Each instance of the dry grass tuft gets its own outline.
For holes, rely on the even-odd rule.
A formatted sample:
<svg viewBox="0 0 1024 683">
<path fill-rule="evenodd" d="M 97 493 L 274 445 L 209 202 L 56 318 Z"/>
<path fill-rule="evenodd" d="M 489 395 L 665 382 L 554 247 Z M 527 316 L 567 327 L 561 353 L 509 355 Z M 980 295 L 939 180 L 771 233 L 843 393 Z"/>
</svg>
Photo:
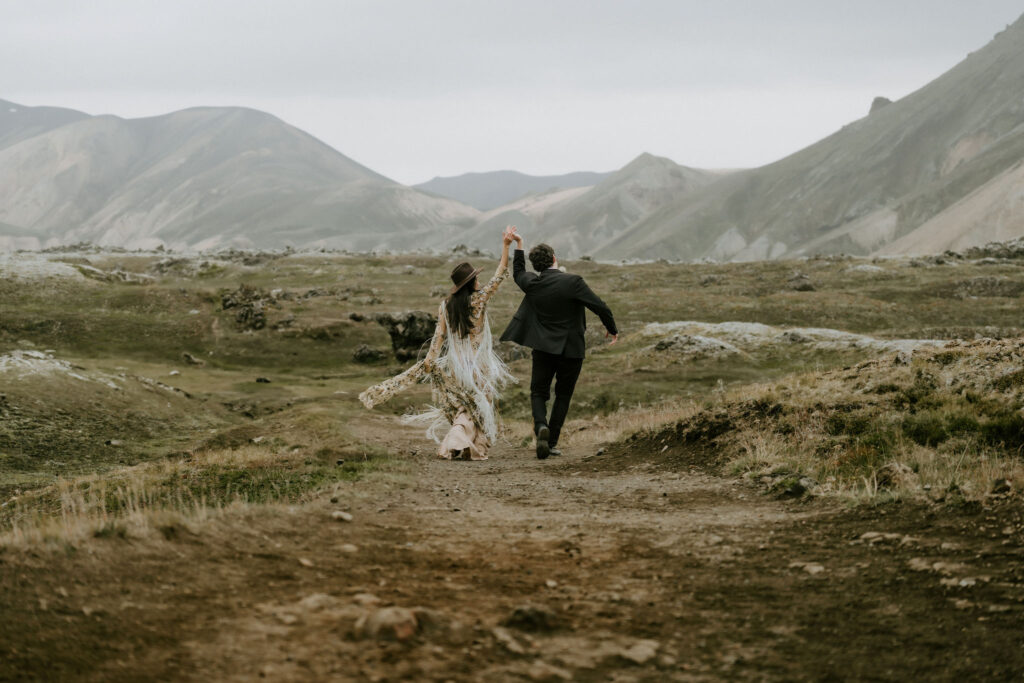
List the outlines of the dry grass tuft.
<svg viewBox="0 0 1024 683">
<path fill-rule="evenodd" d="M 232 449 L 217 449 L 198 452 L 188 457 L 146 463 L 96 475 L 58 480 L 55 484 L 25 494 L 8 502 L 0 513 L 0 524 L 7 528 L 0 536 L 0 546 L 48 543 L 76 543 L 91 537 L 117 537 L 142 536 L 179 524 L 198 523 L 219 514 L 223 509 L 278 502 L 299 502 L 313 498 L 323 489 L 379 471 L 386 477 L 398 476 L 399 467 L 386 464 L 381 452 L 350 454 L 340 459 L 341 450 L 318 454 L 299 448 L 283 449 L 277 444 L 251 444 Z"/>
</svg>

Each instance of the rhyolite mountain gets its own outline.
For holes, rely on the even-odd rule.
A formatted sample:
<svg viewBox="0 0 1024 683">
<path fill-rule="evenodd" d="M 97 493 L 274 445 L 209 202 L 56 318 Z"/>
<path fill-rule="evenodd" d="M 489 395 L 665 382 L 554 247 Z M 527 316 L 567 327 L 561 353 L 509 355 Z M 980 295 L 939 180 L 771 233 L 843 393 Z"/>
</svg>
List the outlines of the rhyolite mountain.
<svg viewBox="0 0 1024 683">
<path fill-rule="evenodd" d="M 1024 16 L 955 67 L 912 94 L 881 107 L 878 101 L 870 114 L 821 141 L 768 166 L 732 174 L 695 193 L 688 193 L 656 210 L 594 251 L 602 258 L 619 257 L 742 260 L 793 257 L 818 253 L 926 253 L 960 248 L 1024 235 Z"/>
<path fill-rule="evenodd" d="M 244 108 L 195 108 L 149 118 L 125 119 L 45 107 L 29 107 L 0 100 L 0 247 L 29 248 L 83 241 L 138 249 L 163 245 L 175 248 L 334 246 L 361 249 L 415 245 L 417 236 L 475 224 L 480 212 L 453 200 L 426 194 L 394 182 L 362 166 L 313 137 L 268 114 Z"/>
<path fill-rule="evenodd" d="M 486 211 L 508 204 L 529 195 L 549 194 L 555 191 L 596 185 L 611 174 L 585 171 L 551 176 L 533 176 L 510 170 L 470 173 L 449 177 L 436 177 L 429 181 L 412 186 L 417 189 L 457 200 L 481 210 Z"/>
</svg>

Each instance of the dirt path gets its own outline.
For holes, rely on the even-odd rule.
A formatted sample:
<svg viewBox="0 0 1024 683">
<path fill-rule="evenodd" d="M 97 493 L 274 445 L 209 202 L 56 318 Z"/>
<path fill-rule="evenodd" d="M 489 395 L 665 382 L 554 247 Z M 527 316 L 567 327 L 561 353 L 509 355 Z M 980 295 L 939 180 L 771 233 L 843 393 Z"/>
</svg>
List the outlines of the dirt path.
<svg viewBox="0 0 1024 683">
<path fill-rule="evenodd" d="M 447 462 L 406 454 L 412 473 L 348 485 L 308 505 L 232 511 L 191 531 L 177 526 L 165 530 L 166 539 L 97 541 L 74 553 L 0 554 L 4 618 L 0 627 L 0 678 L 253 680 L 754 680 L 1019 678 L 1024 672 L 1024 557 L 1019 505 L 998 501 L 972 514 L 898 506 L 849 512 L 824 505 L 774 501 L 736 481 L 696 471 L 671 472 L 575 452 L 540 463 L 530 451 L 502 444 L 487 463 Z M 368 434 L 389 433 L 391 450 L 409 454 L 419 437 L 376 416 L 365 425 Z M 350 523 L 331 519 L 335 509 L 352 513 Z"/>
</svg>

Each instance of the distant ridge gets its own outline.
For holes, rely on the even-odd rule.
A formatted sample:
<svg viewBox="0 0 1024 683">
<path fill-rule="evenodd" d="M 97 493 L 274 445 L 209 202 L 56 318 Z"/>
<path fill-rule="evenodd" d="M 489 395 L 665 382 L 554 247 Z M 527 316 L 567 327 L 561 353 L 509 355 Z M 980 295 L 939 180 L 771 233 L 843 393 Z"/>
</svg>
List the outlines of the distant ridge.
<svg viewBox="0 0 1024 683">
<path fill-rule="evenodd" d="M 637 221 L 674 200 L 699 191 L 719 178 L 721 174 L 682 166 L 669 159 L 644 153 L 616 172 L 609 174 L 596 186 L 535 195 L 488 212 L 478 226 L 456 237 L 459 241 L 476 246 L 487 246 L 501 227 L 507 224 L 515 224 L 531 242 L 547 241 L 564 257 L 575 257 L 591 254 L 633 226 Z"/>
<path fill-rule="evenodd" d="M 494 172 L 468 173 L 451 177 L 436 177 L 428 182 L 412 186 L 417 189 L 453 199 L 485 211 L 505 205 L 527 195 L 595 185 L 610 175 L 611 173 L 579 172 L 550 176 L 533 176 L 510 170 L 503 170 Z"/>
</svg>

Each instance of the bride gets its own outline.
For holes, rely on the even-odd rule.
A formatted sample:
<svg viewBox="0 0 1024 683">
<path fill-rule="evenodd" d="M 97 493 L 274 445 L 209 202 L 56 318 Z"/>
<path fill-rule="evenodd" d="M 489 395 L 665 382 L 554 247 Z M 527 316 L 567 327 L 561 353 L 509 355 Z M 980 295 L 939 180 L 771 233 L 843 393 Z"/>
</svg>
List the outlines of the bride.
<svg viewBox="0 0 1024 683">
<path fill-rule="evenodd" d="M 425 412 L 403 418 L 408 422 L 428 425 L 427 435 L 438 443 L 439 457 L 485 460 L 490 446 L 495 441 L 497 430 L 494 402 L 505 385 L 516 381 L 493 351 L 491 331 L 486 313 L 487 302 L 508 275 L 508 257 L 510 244 L 515 241 L 520 249 L 523 241 L 512 226 L 507 226 L 503 235 L 502 257 L 494 276 L 481 288 L 476 277 L 483 269 L 475 269 L 468 263 L 461 263 L 451 272 L 453 286 L 448 297 L 440 305 L 437 324 L 429 350 L 423 359 L 399 375 L 367 389 L 358 397 L 369 410 L 419 381 L 430 381 L 434 405 Z M 442 440 L 439 432 L 447 427 L 448 431 Z"/>
</svg>

